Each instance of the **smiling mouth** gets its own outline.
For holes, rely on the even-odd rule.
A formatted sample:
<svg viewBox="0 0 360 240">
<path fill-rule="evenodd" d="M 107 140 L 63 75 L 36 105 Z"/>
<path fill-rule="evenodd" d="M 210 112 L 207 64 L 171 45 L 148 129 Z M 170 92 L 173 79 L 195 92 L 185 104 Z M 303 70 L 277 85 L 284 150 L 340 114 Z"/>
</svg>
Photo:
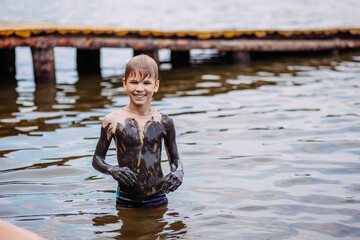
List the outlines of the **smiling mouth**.
<svg viewBox="0 0 360 240">
<path fill-rule="evenodd" d="M 147 95 L 143 94 L 134 94 L 135 97 L 141 99 L 145 97 Z"/>
</svg>

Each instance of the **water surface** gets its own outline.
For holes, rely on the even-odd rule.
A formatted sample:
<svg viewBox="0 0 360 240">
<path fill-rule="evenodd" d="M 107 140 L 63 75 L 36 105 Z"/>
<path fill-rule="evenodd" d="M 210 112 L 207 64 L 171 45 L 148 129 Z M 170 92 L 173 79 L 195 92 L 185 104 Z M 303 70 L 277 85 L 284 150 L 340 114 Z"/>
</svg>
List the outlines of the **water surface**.
<svg viewBox="0 0 360 240">
<path fill-rule="evenodd" d="M 330 28 L 359 27 L 360 21 L 360 1 L 356 0 L 264 0 L 184 0 L 180 2 L 176 0 L 155 0 L 151 1 L 141 0 L 126 1 L 122 0 L 80 0 L 75 2 L 71 0 L 52 0 L 51 4 L 43 0 L 18 0 L 14 5 L 12 0 L 0 0 L 0 21 L 27 21 L 73 23 L 79 23 L 103 25 L 111 25 L 125 28 L 165 30 L 219 30 L 236 29 L 240 30 L 273 29 L 307 29 Z"/>
<path fill-rule="evenodd" d="M 285 57 L 268 60 L 256 60 L 247 65 L 197 64 L 185 69 L 169 69 L 165 63 L 160 74 L 161 90 L 154 98 L 153 105 L 159 110 L 173 117 L 176 125 L 178 145 L 185 169 L 184 183 L 178 191 L 170 194 L 167 208 L 147 210 L 131 210 L 117 211 L 114 206 L 116 182 L 92 168 L 91 162 L 103 117 L 109 112 L 127 104 L 128 100 L 121 84 L 121 75 L 111 74 L 124 68 L 121 62 L 118 66 L 103 66 L 103 77 L 77 77 L 73 63 L 64 60 L 73 59 L 74 49 L 57 49 L 58 63 L 58 84 L 51 88 L 34 85 L 28 61 L 29 49 L 21 48 L 16 51 L 24 57 L 18 60 L 18 86 L 1 87 L 0 196 L 0 217 L 51 239 L 93 239 L 100 238 L 133 239 L 137 237 L 144 239 L 315 239 L 354 239 L 360 236 L 359 184 L 360 180 L 359 102 L 360 53 L 345 53 L 339 56 L 325 55 L 313 57 Z M 131 51 L 109 51 L 102 54 L 110 60 L 117 54 L 124 60 L 131 57 Z M 108 154 L 108 161 L 115 165 L 115 150 L 113 144 Z M 161 52 L 163 60 L 169 57 L 167 52 Z M 205 56 L 195 52 L 194 57 L 200 59 Z M 168 171 L 168 164 L 163 161 L 164 172 Z"/>
<path fill-rule="evenodd" d="M 57 85 L 52 87 L 34 86 L 30 52 L 28 48 L 16 48 L 17 86 L 0 86 L 0 218 L 40 234 L 50 239 L 358 239 L 360 235 L 360 140 L 360 102 L 359 98 L 360 52 L 331 55 L 271 57 L 257 59 L 246 65 L 227 65 L 216 60 L 216 65 L 206 61 L 215 51 L 192 51 L 192 67 L 173 69 L 166 63 L 161 65 L 160 90 L 154 98 L 153 104 L 158 110 L 171 116 L 176 124 L 178 148 L 185 168 L 184 184 L 177 191 L 168 195 L 169 203 L 167 208 L 117 211 L 114 206 L 116 182 L 109 176 L 103 175 L 92 168 L 91 161 L 100 131 L 100 124 L 106 114 L 127 104 L 128 100 L 121 83 L 125 63 L 133 56 L 130 49 L 101 49 L 102 76 L 79 77 L 75 69 L 75 49 L 55 48 Z M 235 1 L 181 1 L 142 1 L 66 1 L 18 1 L 16 5 L 12 1 L 2 0 L 0 4 L 0 20 L 61 22 L 115 25 L 126 28 L 145 28 L 166 30 L 191 29 L 208 30 L 223 29 L 289 29 L 359 27 L 360 2 L 356 0 L 300 1 L 277 0 Z M 115 148 L 112 144 L 106 160 L 115 165 Z M 169 61 L 169 52 L 164 50 L 160 52 L 160 61 Z M 163 170 L 169 171 L 164 153 Z"/>
</svg>

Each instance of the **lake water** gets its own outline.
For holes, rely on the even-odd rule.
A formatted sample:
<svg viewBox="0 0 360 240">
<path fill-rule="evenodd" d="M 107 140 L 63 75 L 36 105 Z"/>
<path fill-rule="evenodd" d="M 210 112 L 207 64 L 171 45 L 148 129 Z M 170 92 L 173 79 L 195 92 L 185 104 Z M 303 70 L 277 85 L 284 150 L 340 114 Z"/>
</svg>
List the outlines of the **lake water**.
<svg viewBox="0 0 360 240">
<path fill-rule="evenodd" d="M 0 86 L 0 218 L 40 234 L 50 239 L 359 239 L 360 232 L 360 52 L 342 53 L 338 55 L 324 54 L 313 56 L 290 56 L 258 58 L 246 65 L 231 65 L 207 60 L 215 51 L 192 51 L 193 63 L 192 67 L 171 69 L 168 63 L 161 64 L 161 86 L 153 101 L 153 106 L 172 117 L 176 125 L 178 146 L 185 170 L 184 183 L 177 191 L 168 195 L 169 203 L 166 208 L 139 210 L 115 210 L 114 203 L 116 183 L 110 176 L 103 175 L 92 168 L 91 161 L 100 131 L 100 124 L 106 114 L 127 104 L 128 99 L 122 87 L 121 80 L 125 64 L 133 56 L 130 49 L 102 49 L 102 77 L 77 77 L 74 48 L 55 48 L 57 84 L 51 87 L 34 86 L 30 50 L 19 47 L 16 51 L 18 86 Z M 158 26 L 151 25 L 150 14 L 136 21 L 135 17 L 127 22 L 130 27 L 142 26 L 165 29 L 172 26 L 159 20 L 169 17 L 170 24 L 185 9 L 199 9 L 200 15 L 193 14 L 190 22 L 184 21 L 181 27 L 198 28 L 204 20 L 208 25 L 211 19 L 208 15 L 223 7 L 227 17 L 209 28 L 233 27 L 230 15 L 241 19 L 230 6 L 235 6 L 248 22 L 248 28 L 284 28 L 314 26 L 322 27 L 335 22 L 315 21 L 319 16 L 311 15 L 323 9 L 322 15 L 344 26 L 359 24 L 358 14 L 352 14 L 359 6 L 358 1 L 274 1 L 272 5 L 264 8 L 259 7 L 263 1 L 209 1 L 209 8 L 203 9 L 205 2 L 193 3 L 187 1 L 171 14 L 163 11 L 155 17 Z M 118 22 L 123 18 L 116 14 L 121 7 L 116 1 L 105 1 L 97 11 L 98 1 L 66 1 L 47 6 L 44 1 L 22 2 L 22 8 L 10 5 L 11 1 L 0 1 L 8 10 L 0 7 L 1 20 L 29 20 L 89 23 L 101 19 L 100 24 L 112 24 L 111 19 Z M 269 14 L 267 23 L 256 25 L 253 16 L 264 13 Z M 112 144 L 107 161 L 115 165 L 115 149 Z M 163 9 L 174 9 L 172 1 L 158 1 Z M 161 50 L 159 59 L 165 62 L 169 60 L 169 51 Z M 144 13 L 150 2 L 141 1 L 144 5 L 139 11 Z M 108 15 L 100 11 L 113 6 L 114 10 Z M 138 2 L 124 3 L 125 9 Z M 290 18 L 279 17 L 275 11 L 282 13 Z M 167 173 L 168 166 L 165 160 L 162 166 Z M 319 9 L 312 8 L 315 2 L 319 5 Z M 295 14 L 288 9 L 298 9 Z M 340 12 L 342 18 L 334 16 Z"/>
</svg>

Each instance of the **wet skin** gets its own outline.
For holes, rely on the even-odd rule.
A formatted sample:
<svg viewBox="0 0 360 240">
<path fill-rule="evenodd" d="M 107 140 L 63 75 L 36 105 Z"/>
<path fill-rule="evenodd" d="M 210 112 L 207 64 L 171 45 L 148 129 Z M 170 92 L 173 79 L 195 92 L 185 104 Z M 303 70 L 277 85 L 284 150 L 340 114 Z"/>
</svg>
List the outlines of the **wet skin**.
<svg viewBox="0 0 360 240">
<path fill-rule="evenodd" d="M 153 115 L 141 126 L 141 121 L 138 121 L 134 118 L 128 117 L 121 121 L 109 123 L 105 126 L 102 126 L 100 138 L 96 148 L 93 160 L 93 164 L 94 168 L 103 173 L 112 175 L 114 179 L 118 181 L 121 195 L 125 196 L 131 199 L 140 199 L 155 195 L 174 191 L 182 184 L 183 174 L 182 164 L 179 157 L 175 137 L 175 127 L 171 118 L 163 114 L 155 120 Z M 112 138 L 114 139 L 117 152 L 118 167 L 110 165 L 105 162 L 105 157 Z M 161 167 L 161 158 L 162 140 L 163 138 L 168 155 L 171 172 L 164 177 Z"/>
</svg>

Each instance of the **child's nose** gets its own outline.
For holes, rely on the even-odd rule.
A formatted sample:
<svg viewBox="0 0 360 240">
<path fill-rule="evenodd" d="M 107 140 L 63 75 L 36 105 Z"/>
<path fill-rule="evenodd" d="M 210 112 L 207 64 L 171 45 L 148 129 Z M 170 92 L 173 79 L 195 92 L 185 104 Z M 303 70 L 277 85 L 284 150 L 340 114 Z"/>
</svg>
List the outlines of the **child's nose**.
<svg viewBox="0 0 360 240">
<path fill-rule="evenodd" d="M 145 88 L 141 85 L 143 84 L 138 84 L 136 90 L 141 91 Z"/>
</svg>

